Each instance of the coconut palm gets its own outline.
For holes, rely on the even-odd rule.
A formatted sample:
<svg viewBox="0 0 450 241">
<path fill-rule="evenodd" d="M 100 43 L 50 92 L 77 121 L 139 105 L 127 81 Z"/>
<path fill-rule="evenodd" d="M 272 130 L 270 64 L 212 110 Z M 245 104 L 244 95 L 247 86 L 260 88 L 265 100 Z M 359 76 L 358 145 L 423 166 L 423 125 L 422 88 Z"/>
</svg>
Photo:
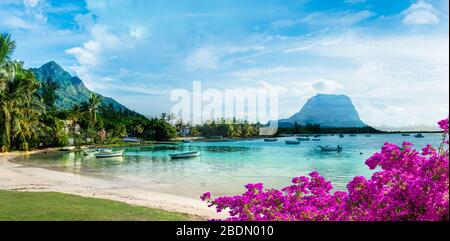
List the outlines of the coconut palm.
<svg viewBox="0 0 450 241">
<path fill-rule="evenodd" d="M 14 66 L 10 60 L 10 58 L 16 46 L 15 41 L 11 39 L 11 35 L 6 33 L 2 33 L 1 35 L 0 33 L 0 91 L 4 90 L 6 82 L 6 81 L 10 80 L 14 78 L 15 72 L 13 66 Z"/>
<path fill-rule="evenodd" d="M 19 149 L 28 150 L 29 142 L 36 134 L 38 126 L 38 117 L 44 110 L 42 103 L 37 95 L 37 90 L 40 86 L 30 71 L 23 68 L 23 62 L 12 61 L 10 64 L 15 71 L 14 78 L 10 79 L 4 79 L 3 84 L 3 88 L 0 92 L 0 113 L 1 151 L 7 151 L 11 148 L 12 144 Z"/>
<path fill-rule="evenodd" d="M 86 111 L 89 117 L 89 124 L 91 128 L 95 126 L 95 124 L 97 121 L 97 113 L 99 109 L 100 105 L 102 101 L 101 97 L 95 94 L 92 94 L 88 102 L 84 103 L 82 107 L 84 111 Z"/>
</svg>

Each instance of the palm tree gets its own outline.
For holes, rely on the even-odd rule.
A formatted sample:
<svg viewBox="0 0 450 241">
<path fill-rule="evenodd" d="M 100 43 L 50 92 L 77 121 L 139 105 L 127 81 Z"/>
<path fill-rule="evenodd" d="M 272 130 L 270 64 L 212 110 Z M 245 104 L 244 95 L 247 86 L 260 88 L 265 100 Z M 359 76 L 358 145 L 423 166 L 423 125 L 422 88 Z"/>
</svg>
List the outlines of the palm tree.
<svg viewBox="0 0 450 241">
<path fill-rule="evenodd" d="M 38 117 L 44 110 L 42 103 L 37 95 L 37 90 L 40 86 L 30 71 L 23 68 L 23 63 L 21 62 L 13 61 L 9 63 L 15 71 L 14 78 L 3 80 L 3 88 L 0 92 L 0 116 L 1 148 L 2 151 L 9 151 L 12 143 L 21 150 L 28 150 L 29 145 L 28 141 L 35 137 L 39 124 Z"/>
<path fill-rule="evenodd" d="M 83 108 L 84 111 L 86 111 L 89 117 L 89 124 L 91 128 L 95 126 L 95 124 L 97 121 L 97 113 L 99 108 L 102 101 L 101 97 L 95 94 L 92 94 L 88 102 L 84 103 L 82 108 Z"/>
<path fill-rule="evenodd" d="M 0 91 L 4 90 L 6 82 L 7 81 L 13 79 L 15 73 L 12 62 L 11 63 L 10 58 L 16 46 L 15 41 L 11 39 L 11 35 L 6 33 L 2 33 L 1 35 L 0 33 Z"/>
</svg>

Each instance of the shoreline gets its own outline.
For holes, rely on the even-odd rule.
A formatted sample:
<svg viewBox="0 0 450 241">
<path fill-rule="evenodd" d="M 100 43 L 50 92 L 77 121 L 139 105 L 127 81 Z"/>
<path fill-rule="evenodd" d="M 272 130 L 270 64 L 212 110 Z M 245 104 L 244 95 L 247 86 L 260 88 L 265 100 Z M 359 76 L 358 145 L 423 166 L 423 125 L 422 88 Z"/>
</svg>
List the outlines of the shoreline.
<svg viewBox="0 0 450 241">
<path fill-rule="evenodd" d="M 54 151 L 51 149 L 27 152 L 0 153 L 0 189 L 4 190 L 19 191 L 42 192 L 56 192 L 77 195 L 87 197 L 101 198 L 124 202 L 128 204 L 160 209 L 192 215 L 207 219 L 222 219 L 226 217 L 226 213 L 216 213 L 215 208 L 209 208 L 206 203 L 191 198 L 147 190 L 138 186 L 132 187 L 110 180 L 106 180 L 81 174 L 77 174 L 47 169 L 41 167 L 29 166 L 11 161 L 13 159 L 20 156 L 34 154 L 47 151 Z"/>
</svg>

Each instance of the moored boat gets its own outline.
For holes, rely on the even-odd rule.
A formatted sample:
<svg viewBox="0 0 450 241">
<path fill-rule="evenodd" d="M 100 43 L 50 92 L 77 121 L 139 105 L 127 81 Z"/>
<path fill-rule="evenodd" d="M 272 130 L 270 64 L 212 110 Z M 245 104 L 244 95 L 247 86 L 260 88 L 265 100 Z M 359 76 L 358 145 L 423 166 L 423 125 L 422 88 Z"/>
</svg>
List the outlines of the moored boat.
<svg viewBox="0 0 450 241">
<path fill-rule="evenodd" d="M 67 146 L 60 149 L 62 151 L 71 151 L 75 150 L 75 146 Z"/>
<path fill-rule="evenodd" d="M 118 157 L 123 156 L 123 154 L 124 150 L 116 151 L 104 150 L 102 150 L 97 153 L 94 154 L 96 158 L 105 158 Z"/>
<path fill-rule="evenodd" d="M 300 144 L 300 141 L 296 140 L 286 140 L 285 143 L 289 145 L 296 145 Z"/>
<path fill-rule="evenodd" d="M 87 150 L 83 150 L 83 154 L 86 155 L 92 155 L 100 152 L 100 149 L 85 149 Z"/>
<path fill-rule="evenodd" d="M 264 138 L 264 141 L 267 142 L 275 142 L 279 140 L 275 138 L 274 138 Z"/>
<path fill-rule="evenodd" d="M 413 137 L 418 138 L 424 138 L 424 135 L 420 133 L 417 134 Z"/>
<path fill-rule="evenodd" d="M 199 151 L 195 151 L 193 152 L 186 152 L 182 153 L 170 154 L 169 155 L 172 159 L 189 158 L 196 157 L 200 156 L 200 152 Z"/>
<path fill-rule="evenodd" d="M 297 137 L 296 139 L 299 141 L 310 141 L 310 138 L 302 137 Z"/>
<path fill-rule="evenodd" d="M 321 151 L 326 152 L 342 152 L 342 147 L 339 145 L 335 147 L 327 145 L 328 146 L 323 146 L 319 145 L 318 148 L 320 148 Z"/>
<path fill-rule="evenodd" d="M 351 134 L 348 136 L 352 137 L 356 137 L 358 135 L 354 134 Z"/>
<path fill-rule="evenodd" d="M 339 138 L 344 138 L 344 134 L 339 134 Z"/>
<path fill-rule="evenodd" d="M 314 138 L 316 139 L 312 139 L 312 141 L 321 141 L 321 139 L 320 139 Z"/>
<path fill-rule="evenodd" d="M 406 137 L 410 136 L 410 134 L 404 133 L 403 132 L 402 136 Z"/>
</svg>

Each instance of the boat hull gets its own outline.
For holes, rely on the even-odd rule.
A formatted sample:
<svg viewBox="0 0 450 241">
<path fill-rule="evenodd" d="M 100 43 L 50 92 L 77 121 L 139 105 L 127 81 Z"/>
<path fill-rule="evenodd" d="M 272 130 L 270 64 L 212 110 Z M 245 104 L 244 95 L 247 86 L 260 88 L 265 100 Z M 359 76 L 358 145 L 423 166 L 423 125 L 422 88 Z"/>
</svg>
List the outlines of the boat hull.
<svg viewBox="0 0 450 241">
<path fill-rule="evenodd" d="M 122 151 L 112 152 L 107 152 L 103 153 L 101 152 L 94 154 L 96 158 L 106 158 L 119 157 L 123 156 L 123 149 Z"/>
<path fill-rule="evenodd" d="M 178 159 L 191 158 L 200 156 L 200 152 L 190 152 L 188 153 L 171 154 L 168 155 L 173 159 Z"/>
</svg>

